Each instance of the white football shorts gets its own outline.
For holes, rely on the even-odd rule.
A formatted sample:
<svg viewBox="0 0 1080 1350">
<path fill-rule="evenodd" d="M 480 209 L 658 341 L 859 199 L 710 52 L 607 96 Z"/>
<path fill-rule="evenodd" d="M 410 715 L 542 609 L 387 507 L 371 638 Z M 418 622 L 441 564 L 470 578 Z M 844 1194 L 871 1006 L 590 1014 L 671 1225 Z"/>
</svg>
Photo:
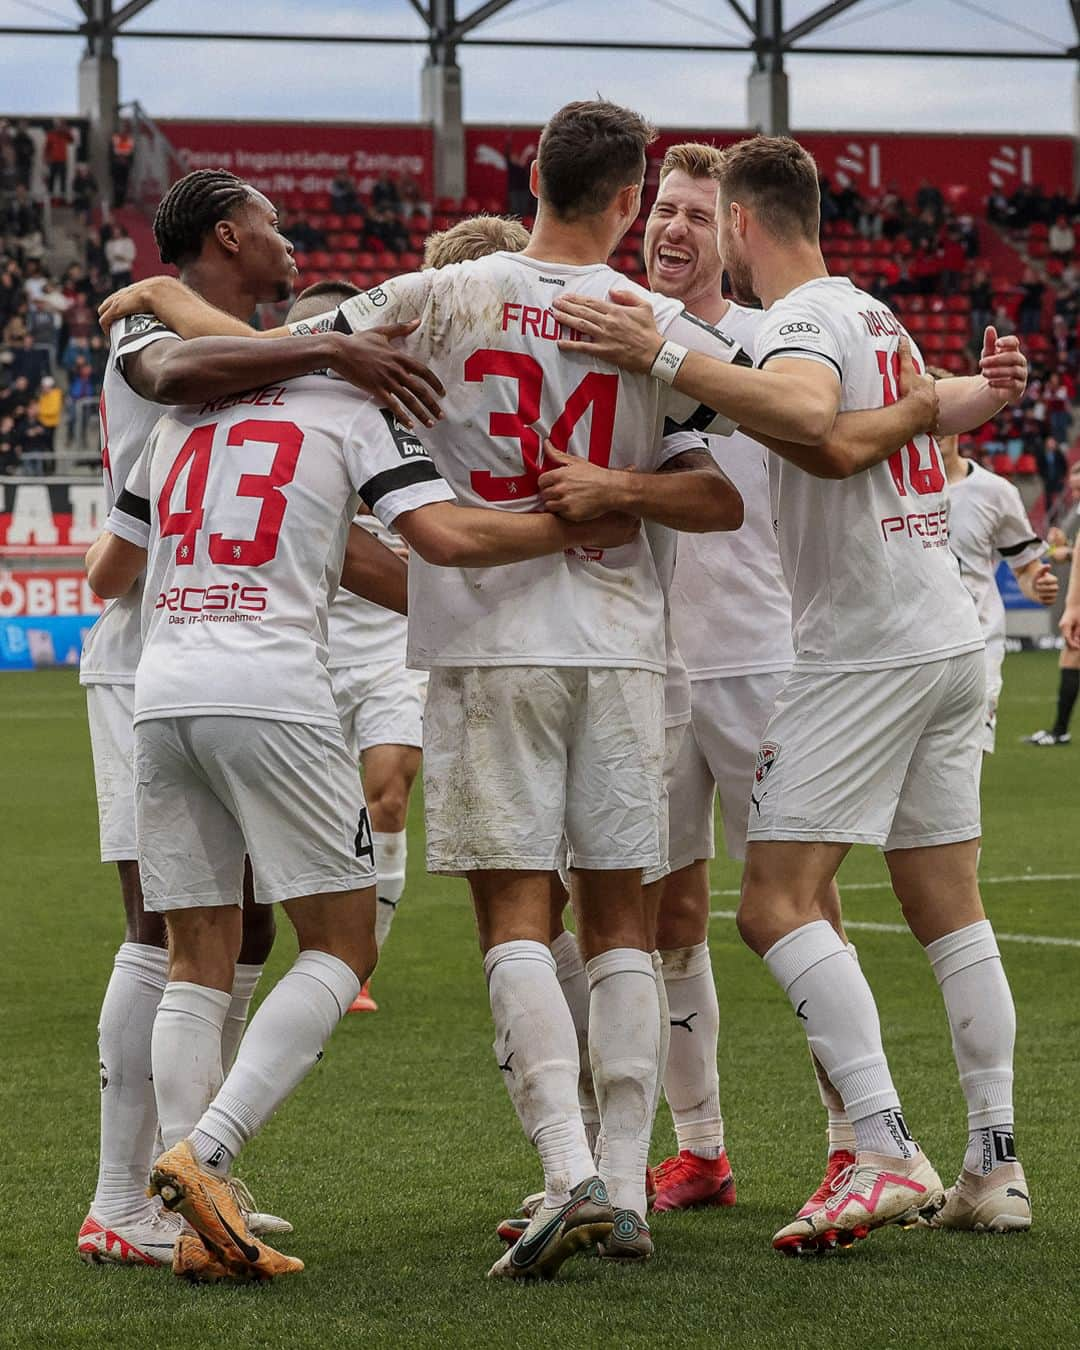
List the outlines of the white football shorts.
<svg viewBox="0 0 1080 1350">
<path fill-rule="evenodd" d="M 744 860 L 751 787 L 758 746 L 788 671 L 778 671 L 698 679 L 691 682 L 691 721 L 684 738 L 669 788 L 669 843 L 671 871 L 677 871 L 695 861 L 714 857 L 714 793 L 719 795 L 726 854 L 734 860 Z"/>
<path fill-rule="evenodd" d="M 995 747 L 997 712 L 998 704 L 1003 684 L 1003 674 L 1002 670 L 1005 654 L 1004 642 L 999 641 L 987 643 L 985 651 L 986 685 L 986 698 L 982 746 L 983 753 L 993 753 Z"/>
<path fill-rule="evenodd" d="M 557 870 L 565 855 L 571 869 L 657 869 L 660 865 L 660 808 L 664 746 L 663 675 L 639 669 L 501 666 L 436 668 L 431 672 L 424 726 L 424 777 L 428 870 L 438 873 L 460 873 L 478 869 Z"/>
<path fill-rule="evenodd" d="M 758 750 L 754 774 L 748 840 L 796 840 L 877 845 L 885 850 L 939 846 L 980 836 L 979 783 L 986 699 L 984 653 L 980 650 L 925 664 L 884 670 L 850 673 L 793 670 L 783 688 Z"/>
<path fill-rule="evenodd" d="M 420 748 L 423 742 L 423 713 L 427 674 L 409 669 L 400 660 L 334 668 L 329 671 L 345 740 L 357 761 L 363 751 L 377 745 L 403 745 Z"/>
<path fill-rule="evenodd" d="M 375 868 L 370 828 L 356 764 L 337 728 L 243 717 L 198 716 L 142 721 L 135 729 L 135 798 L 140 870 L 146 909 L 152 912 L 241 903 L 245 852 L 251 857 L 256 901 L 269 904 L 310 895 L 361 889 L 375 884 Z"/>
<path fill-rule="evenodd" d="M 100 853 L 102 862 L 132 861 L 137 859 L 133 769 L 134 741 L 133 713 L 134 701 L 134 685 L 90 684 L 85 687 L 88 719 L 98 806 Z"/>
</svg>

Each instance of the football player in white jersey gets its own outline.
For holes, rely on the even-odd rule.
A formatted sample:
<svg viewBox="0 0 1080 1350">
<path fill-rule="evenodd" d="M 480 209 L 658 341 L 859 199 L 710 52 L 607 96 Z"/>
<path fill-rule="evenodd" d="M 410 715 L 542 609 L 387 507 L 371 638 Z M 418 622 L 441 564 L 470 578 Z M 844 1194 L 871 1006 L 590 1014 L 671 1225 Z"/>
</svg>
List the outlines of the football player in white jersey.
<svg viewBox="0 0 1080 1350">
<path fill-rule="evenodd" d="M 785 989 L 818 1059 L 842 1097 L 856 1136 L 856 1162 L 828 1200 L 775 1234 L 776 1249 L 796 1253 L 849 1244 L 880 1225 L 923 1217 L 938 1226 L 1003 1230 L 1028 1228 L 1031 1204 L 1013 1143 L 1012 1066 L 1016 1016 L 994 936 L 982 908 L 976 873 L 979 833 L 978 779 L 985 686 L 982 633 L 948 546 L 944 469 L 933 437 L 919 437 L 880 463 L 815 478 L 790 457 L 771 461 L 770 476 L 780 551 L 792 595 L 795 662 L 757 753 L 739 929 Z M 879 407 L 895 400 L 902 328 L 889 310 L 842 278 L 828 277 L 819 247 L 820 203 L 816 166 L 801 146 L 787 138 L 755 137 L 725 151 L 718 175 L 719 248 L 737 297 L 760 299 L 767 310 L 754 343 L 759 370 L 723 365 L 664 341 L 647 307 L 629 295 L 606 301 L 568 295 L 554 308 L 609 358 L 635 371 L 651 370 L 763 436 L 817 445 L 842 409 Z M 908 1134 L 883 1050 L 876 1008 L 863 974 L 822 912 L 821 898 L 853 842 L 882 846 L 905 918 L 926 949 L 942 990 L 968 1110 L 968 1145 L 959 1179 L 946 1196 L 936 1173 Z M 939 383 L 942 435 L 979 425 L 1025 389 L 1027 367 L 1016 342 L 987 329 L 979 376 Z M 804 462 L 824 469 L 823 457 L 808 449 Z"/>
<path fill-rule="evenodd" d="M 1030 601 L 1050 607 L 1057 599 L 1058 581 L 1045 557 L 1048 545 L 1035 533 L 1015 484 L 960 455 L 958 436 L 943 436 L 939 441 L 949 492 L 949 547 L 960 563 L 961 577 L 974 602 L 986 644 L 986 700 L 983 741 L 984 753 L 994 751 L 997 710 L 1003 679 L 1006 615 L 996 578 L 998 562 L 1006 561 L 1022 592 Z M 939 379 L 951 379 L 949 373 L 942 370 L 931 372 Z"/>
<path fill-rule="evenodd" d="M 126 937 L 117 954 L 99 1019 L 101 1078 L 101 1149 L 96 1194 L 78 1235 L 77 1250 L 89 1262 L 167 1264 L 176 1227 L 146 1197 L 145 1186 L 157 1125 L 150 1071 L 150 1039 L 153 1016 L 168 974 L 164 924 L 143 908 L 136 853 L 134 807 L 132 693 L 140 647 L 138 586 L 106 608 L 85 642 L 80 673 L 86 692 L 99 810 L 102 860 L 117 863 L 127 922 Z M 271 350 L 250 335 L 211 371 L 192 376 L 178 336 L 148 314 L 135 314 L 113 324 L 101 404 L 105 504 L 111 508 L 166 401 L 202 390 L 208 395 L 237 394 L 255 384 L 309 370 L 329 360 L 343 374 L 386 398 L 398 392 L 419 413 L 414 389 L 429 391 L 428 419 L 438 406 L 416 364 L 376 334 L 335 357 L 299 343 Z M 163 259 L 178 263 L 185 282 L 236 319 L 248 318 L 258 303 L 286 297 L 296 273 L 288 243 L 278 232 L 272 204 L 230 173 L 202 170 L 177 182 L 162 201 L 154 226 Z M 222 1055 L 226 1068 L 236 1049 L 273 934 L 273 913 L 251 909 L 223 1036 Z M 268 1232 L 289 1226 L 255 1215 L 251 1221 Z"/>
<path fill-rule="evenodd" d="M 522 1239 L 490 1271 L 494 1277 L 525 1278 L 551 1273 L 594 1232 L 619 1224 L 608 1246 L 640 1255 L 645 1224 L 644 1174 L 660 1047 L 660 1008 L 640 876 L 659 862 L 664 671 L 663 598 L 649 544 L 641 537 L 619 551 L 567 553 L 520 568 L 437 574 L 420 559 L 410 566 L 409 663 L 431 671 L 423 734 L 428 869 L 469 875 L 504 1075 L 545 1172 L 545 1200 Z M 500 512 L 535 513 L 544 442 L 604 465 L 660 469 L 665 423 L 721 430 L 729 424 L 698 403 L 639 376 L 626 377 L 588 355 L 561 356 L 552 300 L 569 286 L 602 295 L 620 279 L 605 260 L 638 213 L 650 127 L 628 110 L 600 101 L 567 105 L 547 124 L 532 179 L 542 204 L 529 249 L 397 278 L 343 305 L 327 322 L 346 332 L 381 322 L 421 320 L 406 349 L 429 361 L 448 389 L 441 422 L 424 434 L 435 462 L 464 502 Z M 551 874 L 563 857 L 568 840 L 590 987 L 590 1050 L 607 1145 L 599 1181 L 577 1102 L 578 1045 L 548 947 Z M 666 468 L 693 476 L 694 489 L 722 528 L 738 499 L 707 453 L 676 454 Z M 743 359 L 736 343 L 683 316 L 681 304 L 642 292 L 670 336 L 727 360 Z M 324 326 L 311 320 L 298 330 L 318 333 Z"/>
<path fill-rule="evenodd" d="M 345 744 L 326 666 L 326 609 L 340 574 L 349 526 L 360 498 L 432 565 L 493 567 L 575 548 L 629 547 L 638 525 L 624 517 L 577 526 L 546 513 L 514 514 L 461 509 L 417 439 L 388 412 L 344 382 L 317 375 L 276 382 L 240 400 L 230 396 L 175 410 L 159 422 L 110 514 L 107 531 L 87 556 L 90 582 L 104 596 L 124 595 L 147 565 L 142 611 L 143 646 L 135 683 L 137 833 L 146 909 L 166 915 L 171 968 L 154 1024 L 152 1055 L 154 1085 L 165 1150 L 151 1169 L 153 1190 L 197 1229 L 203 1244 L 178 1242 L 173 1264 L 179 1274 L 274 1276 L 301 1270 L 303 1264 L 262 1244 L 250 1231 L 227 1180 L 233 1158 L 320 1058 L 323 1045 L 375 964 L 373 861 L 370 830 L 354 762 Z M 255 1015 L 223 1085 L 217 1077 L 219 1031 L 228 1012 L 240 935 L 240 896 L 245 854 L 250 856 L 258 904 L 281 903 L 297 932 L 301 954 Z M 220 343 L 192 342 L 189 359 L 214 364 Z"/>
</svg>

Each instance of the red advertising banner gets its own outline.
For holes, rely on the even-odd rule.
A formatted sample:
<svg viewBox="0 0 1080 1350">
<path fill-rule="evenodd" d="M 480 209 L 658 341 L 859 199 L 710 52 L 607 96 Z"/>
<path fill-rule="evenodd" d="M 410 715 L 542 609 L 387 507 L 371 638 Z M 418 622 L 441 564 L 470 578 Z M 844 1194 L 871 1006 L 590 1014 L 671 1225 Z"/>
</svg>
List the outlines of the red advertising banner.
<svg viewBox="0 0 1080 1350">
<path fill-rule="evenodd" d="M 368 195 L 375 180 L 385 173 L 396 179 L 406 176 L 417 179 L 423 198 L 430 200 L 432 189 L 432 132 L 426 125 L 405 125 L 279 122 L 162 121 L 159 125 L 188 169 L 225 168 L 245 179 L 277 203 L 291 207 L 309 203 L 303 200 L 327 195 L 333 178 L 343 170 L 352 177 L 362 197 Z"/>
<path fill-rule="evenodd" d="M 891 189 L 910 199 L 925 178 L 943 189 L 959 210 L 978 211 L 986 197 L 995 189 L 1010 195 L 1020 183 L 1039 186 L 1048 192 L 1061 191 L 1073 195 L 1073 145 L 1069 137 L 806 132 L 795 135 L 816 157 L 821 173 L 838 186 L 852 185 L 866 197 Z M 527 174 L 539 140 L 539 128 L 474 126 L 466 129 L 468 193 L 483 206 L 528 213 Z M 698 140 L 724 147 L 745 136 L 743 130 L 664 130 L 649 149 L 650 181 L 655 182 L 657 167 L 668 147 L 681 141 Z"/>
<path fill-rule="evenodd" d="M 1 478 L 0 483 L 0 557 L 81 557 L 103 528 L 106 514 L 103 484 L 99 479 L 42 482 L 24 478 Z"/>
<path fill-rule="evenodd" d="M 7 571 L 0 569 L 0 619 L 21 618 L 69 617 L 101 614 L 103 603 L 93 592 L 83 572 L 57 571 Z"/>
</svg>

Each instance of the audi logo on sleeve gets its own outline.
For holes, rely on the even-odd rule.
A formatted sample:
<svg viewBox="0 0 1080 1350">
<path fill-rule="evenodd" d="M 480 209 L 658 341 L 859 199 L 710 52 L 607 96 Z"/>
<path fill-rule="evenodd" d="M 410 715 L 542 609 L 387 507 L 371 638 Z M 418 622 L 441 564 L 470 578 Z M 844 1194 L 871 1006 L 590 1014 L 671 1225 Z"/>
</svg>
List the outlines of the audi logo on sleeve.
<svg viewBox="0 0 1080 1350">
<path fill-rule="evenodd" d="M 819 336 L 821 331 L 819 327 L 809 322 L 800 321 L 791 323 L 784 326 L 779 329 L 779 336 L 808 335 L 812 335 Z"/>
</svg>

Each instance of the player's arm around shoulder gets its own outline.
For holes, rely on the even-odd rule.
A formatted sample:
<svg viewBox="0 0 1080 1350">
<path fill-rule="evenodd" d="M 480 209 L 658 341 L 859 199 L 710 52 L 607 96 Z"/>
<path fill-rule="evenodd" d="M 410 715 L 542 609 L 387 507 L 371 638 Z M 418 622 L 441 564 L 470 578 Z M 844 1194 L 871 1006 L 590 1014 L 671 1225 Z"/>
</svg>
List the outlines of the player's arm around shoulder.
<svg viewBox="0 0 1080 1350">
<path fill-rule="evenodd" d="M 407 596 L 408 567 L 404 560 L 367 530 L 353 522 L 348 534 L 340 582 L 341 587 L 362 599 L 404 615 L 408 613 Z"/>
<path fill-rule="evenodd" d="M 115 599 L 128 593 L 146 566 L 150 529 L 150 505 L 147 493 L 146 478 L 148 449 L 132 471 L 129 482 L 121 492 L 110 513 L 103 531 L 90 547 L 85 558 L 87 578 L 94 593 L 103 599 Z"/>
</svg>

